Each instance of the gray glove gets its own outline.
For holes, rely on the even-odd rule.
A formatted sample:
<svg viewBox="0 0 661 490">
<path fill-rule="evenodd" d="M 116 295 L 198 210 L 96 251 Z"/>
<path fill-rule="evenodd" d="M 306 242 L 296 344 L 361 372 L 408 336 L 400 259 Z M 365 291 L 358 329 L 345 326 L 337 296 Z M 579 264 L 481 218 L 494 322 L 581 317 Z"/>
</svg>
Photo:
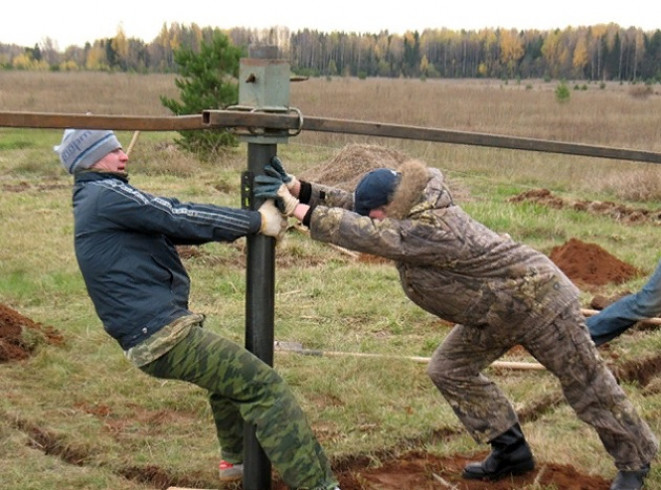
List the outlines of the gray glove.
<svg viewBox="0 0 661 490">
<path fill-rule="evenodd" d="M 295 187 L 299 180 L 293 175 L 287 173 L 281 161 L 277 155 L 271 158 L 270 164 L 265 166 L 265 171 L 268 175 L 272 173 L 268 170 L 274 170 L 279 176 L 283 183 L 285 183 L 288 189 L 290 190 Z"/>
</svg>

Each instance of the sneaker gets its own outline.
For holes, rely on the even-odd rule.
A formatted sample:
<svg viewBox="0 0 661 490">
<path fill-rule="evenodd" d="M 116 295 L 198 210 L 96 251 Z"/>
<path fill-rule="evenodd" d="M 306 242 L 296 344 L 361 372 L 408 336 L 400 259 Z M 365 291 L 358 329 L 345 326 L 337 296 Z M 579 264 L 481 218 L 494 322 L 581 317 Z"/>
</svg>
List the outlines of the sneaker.
<svg viewBox="0 0 661 490">
<path fill-rule="evenodd" d="M 235 481 L 242 479 L 243 475 L 243 464 L 239 463 L 235 464 L 230 463 L 222 459 L 219 464 L 219 477 L 220 481 L 224 482 L 228 482 Z"/>
</svg>

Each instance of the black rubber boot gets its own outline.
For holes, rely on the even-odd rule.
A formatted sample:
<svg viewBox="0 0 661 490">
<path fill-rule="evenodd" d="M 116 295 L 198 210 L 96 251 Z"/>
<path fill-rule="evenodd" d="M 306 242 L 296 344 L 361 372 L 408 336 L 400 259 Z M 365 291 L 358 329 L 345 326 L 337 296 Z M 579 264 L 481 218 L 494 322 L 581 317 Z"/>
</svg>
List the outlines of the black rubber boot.
<svg viewBox="0 0 661 490">
<path fill-rule="evenodd" d="M 644 480 L 648 473 L 650 468 L 649 463 L 639 470 L 628 471 L 622 470 L 618 471 L 617 475 L 610 487 L 610 490 L 639 490 L 643 488 Z"/>
<path fill-rule="evenodd" d="M 524 437 L 519 424 L 517 423 L 505 432 L 490 441 L 492 452 L 484 461 L 480 462 L 469 463 L 464 469 L 462 476 L 466 479 L 477 479 L 494 481 L 510 475 L 519 475 L 533 470 L 535 465 L 532 453 Z"/>
</svg>

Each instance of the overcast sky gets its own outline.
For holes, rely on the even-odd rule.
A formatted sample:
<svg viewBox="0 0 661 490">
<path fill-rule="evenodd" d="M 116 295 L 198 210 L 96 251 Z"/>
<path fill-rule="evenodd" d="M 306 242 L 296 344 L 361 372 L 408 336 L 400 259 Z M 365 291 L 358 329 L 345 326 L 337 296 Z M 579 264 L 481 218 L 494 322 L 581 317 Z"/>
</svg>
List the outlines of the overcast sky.
<svg viewBox="0 0 661 490">
<path fill-rule="evenodd" d="M 245 0 L 232 2 L 219 0 L 186 0 L 170 1 L 112 0 L 108 2 L 95 2 L 91 0 L 20 0 L 3 8 L 0 17 L 0 42 L 32 47 L 48 37 L 55 41 L 61 50 L 72 44 L 80 46 L 101 38 L 113 37 L 121 25 L 127 37 L 135 37 L 149 43 L 157 36 L 164 23 L 196 24 L 201 27 L 209 26 L 223 28 L 239 27 L 260 28 L 282 26 L 295 30 L 309 28 L 327 32 L 336 31 L 377 33 L 384 30 L 394 33 L 443 27 L 455 30 L 488 28 L 549 29 L 593 25 L 613 22 L 625 28 L 633 26 L 650 32 L 661 28 L 658 1 L 629 0 L 624 2 L 575 0 L 557 0 L 538 2 L 527 0 L 410 0 L 399 2 L 379 2 L 372 0 L 327 0 L 320 2 L 312 0 Z"/>
</svg>

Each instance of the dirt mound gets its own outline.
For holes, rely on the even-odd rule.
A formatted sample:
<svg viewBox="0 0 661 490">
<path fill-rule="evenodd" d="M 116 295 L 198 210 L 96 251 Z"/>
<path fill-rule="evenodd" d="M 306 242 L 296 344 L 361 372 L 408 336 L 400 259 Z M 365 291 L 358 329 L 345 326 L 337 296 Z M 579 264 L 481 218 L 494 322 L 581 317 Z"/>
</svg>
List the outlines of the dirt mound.
<svg viewBox="0 0 661 490">
<path fill-rule="evenodd" d="M 509 199 L 509 202 L 531 202 L 543 205 L 557 209 L 568 208 L 593 214 L 608 216 L 617 221 L 628 224 L 638 224 L 650 222 L 661 225 L 661 211 L 658 210 L 654 211 L 643 208 L 634 208 L 608 201 L 587 201 L 583 200 L 571 201 L 555 196 L 547 189 L 534 189 L 522 193 Z"/>
<path fill-rule="evenodd" d="M 349 144 L 344 147 L 329 161 L 321 164 L 298 175 L 303 180 L 314 182 L 342 189 L 348 191 L 353 191 L 362 175 L 372 169 L 382 167 L 397 169 L 411 157 L 400 151 L 392 148 L 377 145 L 361 144 Z M 446 183 L 450 189 L 455 200 L 464 201 L 470 198 L 470 193 L 467 188 L 450 181 L 445 174 Z"/>
<path fill-rule="evenodd" d="M 0 304 L 0 362 L 25 359 L 29 357 L 38 345 L 45 343 L 52 344 L 61 344 L 64 338 L 51 327 L 44 326 L 29 319 L 5 305 Z"/>
<path fill-rule="evenodd" d="M 440 457 L 425 453 L 413 452 L 401 456 L 396 459 L 385 462 L 380 467 L 371 467 L 367 461 L 356 461 L 355 466 L 351 464 L 346 469 L 336 469 L 341 489 L 346 490 L 436 490 L 452 488 L 458 490 L 511 490 L 525 488 L 556 488 L 564 490 L 608 490 L 609 483 L 605 478 L 580 473 L 572 466 L 552 464 L 539 464 L 535 470 L 525 475 L 508 478 L 495 482 L 465 480 L 461 478 L 461 471 L 468 462 L 483 460 L 487 453 L 466 457 L 462 456 Z M 274 490 L 283 490 L 287 487 L 280 483 L 274 486 Z"/>
<path fill-rule="evenodd" d="M 389 463 L 378 469 L 367 469 L 357 473 L 358 479 L 368 482 L 367 488 L 384 490 L 389 489 L 405 489 L 430 490 L 444 488 L 454 488 L 462 490 L 508 490 L 532 487 L 536 481 L 541 486 L 571 490 L 607 489 L 609 484 L 604 478 L 580 474 L 574 467 L 552 464 L 539 466 L 537 470 L 526 475 L 513 477 L 496 482 L 468 481 L 459 477 L 463 468 L 469 461 L 481 460 L 486 457 L 486 453 L 473 458 L 459 457 L 438 459 L 428 455 L 409 458 Z M 346 485 L 343 481 L 340 488 L 355 489 L 366 487 Z"/>
<path fill-rule="evenodd" d="M 352 191 L 363 174 L 374 168 L 385 167 L 396 169 L 410 157 L 395 149 L 376 145 L 360 144 L 350 144 L 341 149 L 331 161 L 319 165 L 300 174 L 299 178 L 305 180 L 339 188 L 348 191 Z"/>
<path fill-rule="evenodd" d="M 638 269 L 618 259 L 596 244 L 586 243 L 572 237 L 567 243 L 552 249 L 549 258 L 574 282 L 580 286 L 600 286 L 610 283 L 620 284 L 638 276 L 642 274 Z"/>
</svg>

